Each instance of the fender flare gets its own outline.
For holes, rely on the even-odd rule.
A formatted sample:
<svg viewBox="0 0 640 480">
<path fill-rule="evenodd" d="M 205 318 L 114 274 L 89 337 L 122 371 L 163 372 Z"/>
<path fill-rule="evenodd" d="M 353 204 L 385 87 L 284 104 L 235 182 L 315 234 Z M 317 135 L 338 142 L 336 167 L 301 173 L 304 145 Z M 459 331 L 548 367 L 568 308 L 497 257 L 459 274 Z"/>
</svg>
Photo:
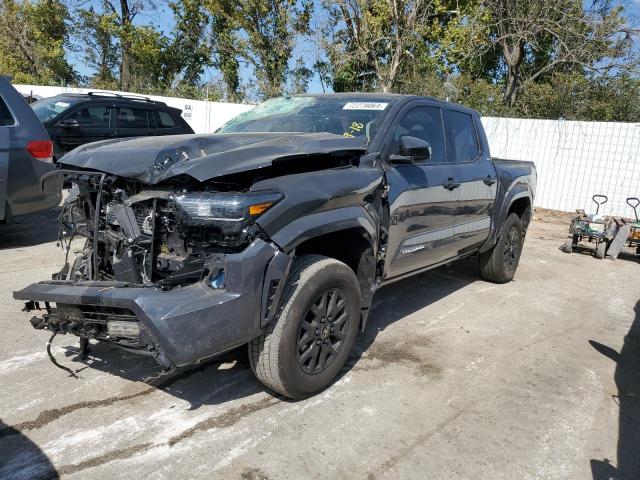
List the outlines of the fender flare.
<svg viewBox="0 0 640 480">
<path fill-rule="evenodd" d="M 353 228 L 360 228 L 364 230 L 372 247 L 376 247 L 378 238 L 376 222 L 363 206 L 349 206 L 310 214 L 299 218 L 287 225 L 279 231 L 271 236 L 271 240 L 282 249 L 284 253 L 290 254 L 297 246 L 310 239 L 323 235 Z"/>
<path fill-rule="evenodd" d="M 293 259 L 295 255 L 295 249 L 305 241 L 324 235 L 356 228 L 366 233 L 366 240 L 371 246 L 372 257 L 368 263 L 368 267 L 364 277 L 358 279 L 361 288 L 362 302 L 361 324 L 363 329 L 366 322 L 372 298 L 377 286 L 375 281 L 376 259 L 376 254 L 378 247 L 378 229 L 374 217 L 362 206 L 350 206 L 318 212 L 298 218 L 271 236 L 270 240 L 282 250 L 284 258 Z M 285 282 L 290 266 L 283 261 L 276 270 L 284 274 Z M 268 290 L 268 282 L 265 282 L 263 296 L 265 304 L 269 295 Z M 275 315 L 275 308 L 267 313 L 267 322 Z M 280 302 L 282 292 L 276 292 L 274 302 Z"/>
<path fill-rule="evenodd" d="M 511 186 L 504 196 L 501 204 L 494 212 L 493 223 L 490 236 L 489 237 L 479 250 L 480 253 L 484 253 L 491 249 L 496 243 L 502 231 L 502 228 L 506 220 L 507 214 L 512 204 L 517 200 L 524 198 L 528 198 L 533 207 L 533 195 L 527 184 L 517 183 Z"/>
</svg>

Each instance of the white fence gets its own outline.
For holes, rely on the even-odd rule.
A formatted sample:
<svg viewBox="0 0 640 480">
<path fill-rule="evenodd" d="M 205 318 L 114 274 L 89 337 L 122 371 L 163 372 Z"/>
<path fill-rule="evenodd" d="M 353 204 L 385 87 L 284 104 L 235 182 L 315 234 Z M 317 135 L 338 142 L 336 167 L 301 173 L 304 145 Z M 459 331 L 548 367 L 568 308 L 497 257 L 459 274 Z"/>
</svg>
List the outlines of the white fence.
<svg viewBox="0 0 640 480">
<path fill-rule="evenodd" d="M 494 118 L 483 118 L 493 157 L 535 161 L 538 173 L 538 188 L 535 205 L 539 207 L 567 211 L 585 207 L 589 213 L 595 211 L 590 197 L 595 194 L 605 194 L 610 198 L 601 213 L 631 216 L 633 211 L 625 204 L 625 199 L 630 196 L 640 197 L 640 123 L 577 122 L 573 121 Z M 199 101 L 170 97 L 148 96 L 183 110 L 183 116 L 197 133 L 210 133 L 237 115 L 250 109 L 252 105 Z M 22 93 L 47 97 L 66 92 L 84 93 L 91 90 L 60 87 L 46 87 L 31 85 L 14 85 Z"/>
<path fill-rule="evenodd" d="M 489 139 L 492 155 L 496 157 L 535 161 L 538 173 L 538 190 L 534 205 L 545 208 L 567 211 L 585 207 L 589 213 L 596 210 L 590 196 L 603 193 L 609 197 L 609 202 L 602 207 L 601 213 L 625 216 L 633 216 L 633 210 L 625 204 L 625 199 L 630 196 L 640 197 L 640 123 L 618 123 L 492 118 L 484 118 L 483 123 Z"/>
</svg>

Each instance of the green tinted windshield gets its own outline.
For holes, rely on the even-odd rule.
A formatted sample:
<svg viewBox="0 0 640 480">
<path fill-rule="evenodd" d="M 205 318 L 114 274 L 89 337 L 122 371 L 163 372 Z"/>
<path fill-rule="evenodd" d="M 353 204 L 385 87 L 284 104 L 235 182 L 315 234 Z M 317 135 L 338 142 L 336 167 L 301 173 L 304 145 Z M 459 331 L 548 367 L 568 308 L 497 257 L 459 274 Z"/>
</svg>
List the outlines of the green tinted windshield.
<svg viewBox="0 0 640 480">
<path fill-rule="evenodd" d="M 392 100 L 383 100 L 358 96 L 351 97 L 347 96 L 295 96 L 270 99 L 258 105 L 252 109 L 234 118 L 219 129 L 217 133 L 262 132 L 302 132 L 306 133 L 319 132 L 331 133 L 349 137 L 372 137 L 376 125 L 382 117 L 383 113 L 388 110 Z"/>
<path fill-rule="evenodd" d="M 42 123 L 46 122 L 56 117 L 83 99 L 68 98 L 66 97 L 52 97 L 37 101 L 31 105 L 32 108 Z"/>
</svg>

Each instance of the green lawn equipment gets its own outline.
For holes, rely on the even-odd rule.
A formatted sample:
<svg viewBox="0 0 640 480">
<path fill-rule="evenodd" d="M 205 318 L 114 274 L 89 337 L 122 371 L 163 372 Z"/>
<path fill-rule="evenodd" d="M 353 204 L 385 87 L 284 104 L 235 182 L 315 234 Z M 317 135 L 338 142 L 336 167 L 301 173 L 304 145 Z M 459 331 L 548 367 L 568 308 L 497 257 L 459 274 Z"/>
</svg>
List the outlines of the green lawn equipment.
<svg viewBox="0 0 640 480">
<path fill-rule="evenodd" d="M 616 223 L 612 218 L 599 215 L 599 208 L 608 201 L 608 197 L 604 195 L 593 195 L 592 200 L 597 206 L 595 214 L 586 214 L 584 210 L 576 210 L 578 215 L 572 218 L 569 230 L 570 236 L 561 248 L 564 253 L 571 253 L 579 247 L 578 243 L 586 239 L 591 243 L 595 242 L 595 258 L 602 259 L 605 257 L 609 244 L 615 236 L 618 228 Z"/>
<path fill-rule="evenodd" d="M 637 209 L 640 204 L 640 199 L 636 197 L 630 197 L 626 199 L 626 203 L 633 209 L 635 218 L 635 222 L 630 224 L 630 230 L 628 238 L 628 246 L 631 248 L 636 248 L 636 255 L 640 256 L 640 222 Z"/>
</svg>

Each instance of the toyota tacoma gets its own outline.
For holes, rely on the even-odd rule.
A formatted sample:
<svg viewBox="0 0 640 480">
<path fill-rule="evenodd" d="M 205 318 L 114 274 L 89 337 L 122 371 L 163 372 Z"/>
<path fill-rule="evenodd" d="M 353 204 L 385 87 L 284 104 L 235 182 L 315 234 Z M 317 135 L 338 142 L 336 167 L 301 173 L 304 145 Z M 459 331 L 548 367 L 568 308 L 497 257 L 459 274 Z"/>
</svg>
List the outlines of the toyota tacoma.
<svg viewBox="0 0 640 480">
<path fill-rule="evenodd" d="M 515 275 L 532 209 L 537 174 L 532 163 L 492 158 L 479 114 L 469 108 L 424 97 L 389 94 L 336 94 L 290 96 L 268 100 L 223 125 L 215 134 L 112 140 L 82 146 L 62 158 L 55 173 L 74 184 L 60 218 L 65 265 L 52 279 L 36 283 L 13 293 L 35 316 L 30 320 L 34 328 L 77 335 L 86 348 L 89 340 L 104 341 L 130 351 L 152 356 L 166 370 L 197 363 L 248 343 L 251 367 L 262 384 L 290 398 L 303 398 L 328 386 L 343 367 L 359 331 L 365 328 L 374 293 L 380 286 L 468 256 L 477 255 L 481 277 L 497 283 L 509 282 Z"/>
</svg>

